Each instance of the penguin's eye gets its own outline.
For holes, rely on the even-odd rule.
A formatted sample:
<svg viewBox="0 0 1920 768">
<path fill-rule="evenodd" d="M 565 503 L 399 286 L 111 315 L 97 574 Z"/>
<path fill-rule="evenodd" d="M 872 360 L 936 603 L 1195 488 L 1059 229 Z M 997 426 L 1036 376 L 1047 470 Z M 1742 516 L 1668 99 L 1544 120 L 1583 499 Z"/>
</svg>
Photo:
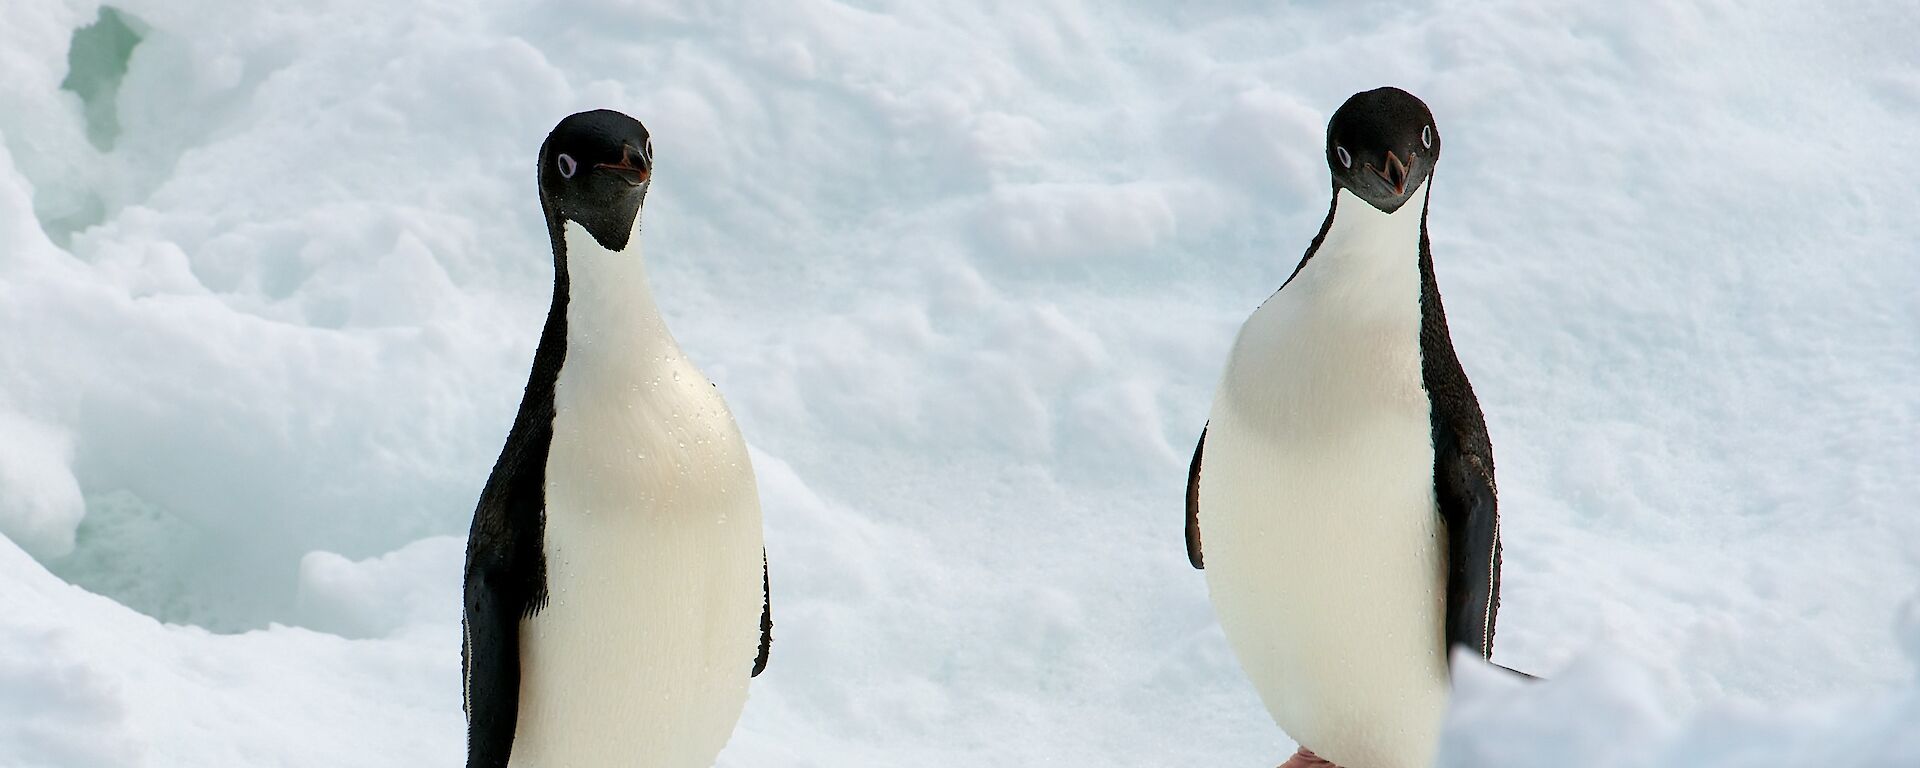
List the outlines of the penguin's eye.
<svg viewBox="0 0 1920 768">
<path fill-rule="evenodd" d="M 1341 163 L 1344 168 L 1351 168 L 1352 163 L 1352 159 L 1348 151 L 1341 146 L 1336 145 L 1336 154 Z"/>
<path fill-rule="evenodd" d="M 577 170 L 577 162 L 569 155 L 561 152 L 556 159 L 556 163 L 559 171 L 563 177 L 569 179 L 573 177 Z"/>
<path fill-rule="evenodd" d="M 1432 126 L 1428 125 L 1423 128 L 1421 139 L 1424 148 L 1431 149 L 1432 145 Z"/>
<path fill-rule="evenodd" d="M 646 162 L 650 167 L 653 161 L 654 153 L 650 139 L 647 140 L 643 146 L 643 157 Z"/>
</svg>

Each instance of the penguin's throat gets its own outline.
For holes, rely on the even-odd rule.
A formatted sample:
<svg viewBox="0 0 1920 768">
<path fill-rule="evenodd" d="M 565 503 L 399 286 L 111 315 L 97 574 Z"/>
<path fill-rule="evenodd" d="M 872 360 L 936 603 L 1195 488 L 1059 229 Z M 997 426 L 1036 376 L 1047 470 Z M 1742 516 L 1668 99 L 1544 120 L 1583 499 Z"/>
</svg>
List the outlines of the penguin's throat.
<svg viewBox="0 0 1920 768">
<path fill-rule="evenodd" d="M 625 249 L 617 252 L 603 248 L 585 227 L 571 220 L 564 223 L 568 285 L 567 316 L 568 357 L 626 357 L 677 354 L 678 348 L 661 317 L 650 288 L 638 241 L 638 217 Z"/>
<path fill-rule="evenodd" d="M 1333 224 L 1312 260 L 1330 256 L 1340 258 L 1356 255 L 1372 255 L 1417 257 L 1425 208 L 1425 192 L 1416 190 L 1415 197 L 1392 213 L 1381 211 L 1347 189 L 1341 188 L 1336 192 Z"/>
</svg>

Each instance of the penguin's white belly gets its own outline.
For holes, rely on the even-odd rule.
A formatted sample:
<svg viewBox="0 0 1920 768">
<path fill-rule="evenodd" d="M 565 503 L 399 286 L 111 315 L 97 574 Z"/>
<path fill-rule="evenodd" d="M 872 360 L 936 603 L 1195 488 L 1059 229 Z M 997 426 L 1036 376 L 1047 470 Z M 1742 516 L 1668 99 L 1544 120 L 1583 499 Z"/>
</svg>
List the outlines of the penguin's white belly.
<svg viewBox="0 0 1920 768">
<path fill-rule="evenodd" d="M 553 439 L 547 465 L 545 539 L 547 605 L 522 623 L 520 706 L 511 763 L 518 768 L 707 768 L 725 745 L 743 708 L 761 635 L 763 542 L 757 492 L 745 444 L 719 392 L 678 350 L 639 290 L 623 302 L 593 293 L 611 287 L 613 270 L 586 257 L 609 257 L 575 246 L 575 269 L 600 285 L 575 288 L 567 358 L 557 382 Z"/>
<path fill-rule="evenodd" d="M 1241 332 L 1210 416 L 1200 481 L 1200 528 L 1210 595 L 1230 644 L 1276 722 L 1294 739 L 1328 760 L 1354 768 L 1411 768 L 1430 765 L 1447 699 L 1448 673 L 1444 643 L 1445 575 L 1444 537 L 1435 502 L 1429 403 L 1420 378 L 1417 228 L 1413 246 L 1376 253 L 1379 239 L 1334 232 L 1298 277 L 1255 312 Z"/>
</svg>

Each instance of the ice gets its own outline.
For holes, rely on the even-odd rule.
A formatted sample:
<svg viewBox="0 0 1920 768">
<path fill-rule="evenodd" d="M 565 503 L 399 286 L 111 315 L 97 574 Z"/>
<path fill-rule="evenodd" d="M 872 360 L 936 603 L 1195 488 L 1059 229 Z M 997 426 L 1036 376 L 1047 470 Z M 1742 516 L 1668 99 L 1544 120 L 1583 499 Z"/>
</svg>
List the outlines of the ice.
<svg viewBox="0 0 1920 768">
<path fill-rule="evenodd" d="M 766 512 L 777 641 L 723 765 L 1272 765 L 1289 752 L 1224 645 L 1179 533 L 1185 466 L 1237 325 L 1288 275 L 1325 212 L 1324 119 L 1350 93 L 1390 82 L 1426 98 L 1445 137 L 1430 226 L 1454 338 L 1488 415 L 1500 471 L 1507 570 L 1496 659 L 1552 679 L 1522 688 L 1473 667 L 1462 673 L 1444 757 L 1457 766 L 1920 764 L 1919 629 L 1907 608 L 1920 586 L 1920 218 L 1910 214 L 1920 166 L 1920 64 L 1910 3 L 1736 5 L 1710 0 L 1623 9 L 1568 2 L 1273 4 L 859 3 L 531 2 L 258 4 L 210 0 L 10 3 L 0 35 L 0 635 L 0 765 L 459 765 L 458 580 L 465 526 L 523 387 L 552 276 L 532 179 L 537 145 L 560 116 L 610 106 L 645 120 L 659 155 L 642 238 L 661 307 L 679 342 L 725 393 L 753 449 Z"/>
</svg>

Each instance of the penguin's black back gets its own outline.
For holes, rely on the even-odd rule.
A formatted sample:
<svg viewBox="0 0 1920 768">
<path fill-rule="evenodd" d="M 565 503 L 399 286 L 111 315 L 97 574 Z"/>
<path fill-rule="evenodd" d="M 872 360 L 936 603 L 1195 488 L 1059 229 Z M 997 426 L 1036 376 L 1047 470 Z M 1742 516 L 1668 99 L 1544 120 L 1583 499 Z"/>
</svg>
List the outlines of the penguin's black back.
<svg viewBox="0 0 1920 768">
<path fill-rule="evenodd" d="M 1490 440 L 1481 407 L 1453 347 L 1433 267 L 1426 212 L 1423 205 L 1419 254 L 1422 318 L 1420 336 L 1423 384 L 1429 397 L 1434 449 L 1436 501 L 1445 524 L 1449 551 L 1446 635 L 1450 643 L 1463 645 L 1490 661 L 1499 601 L 1501 559 L 1494 464 Z"/>
<path fill-rule="evenodd" d="M 546 602 L 546 566 L 544 554 L 544 524 L 546 467 L 552 440 L 557 380 L 566 356 L 567 309 L 569 284 L 563 235 L 543 194 L 554 258 L 555 288 L 519 410 L 478 502 L 468 540 L 464 590 L 463 674 L 469 726 L 468 768 L 506 768 L 517 723 L 520 674 L 519 623 L 539 611 Z"/>
</svg>

